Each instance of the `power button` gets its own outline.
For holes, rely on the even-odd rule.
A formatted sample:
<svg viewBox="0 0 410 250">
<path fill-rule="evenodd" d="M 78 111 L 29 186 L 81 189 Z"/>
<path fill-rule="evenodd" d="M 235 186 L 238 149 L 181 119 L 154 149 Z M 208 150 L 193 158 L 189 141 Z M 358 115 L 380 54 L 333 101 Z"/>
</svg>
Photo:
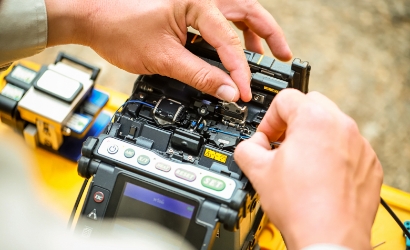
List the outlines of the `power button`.
<svg viewBox="0 0 410 250">
<path fill-rule="evenodd" d="M 108 153 L 113 154 L 117 153 L 118 151 L 118 146 L 114 144 L 110 145 L 107 149 Z"/>
</svg>

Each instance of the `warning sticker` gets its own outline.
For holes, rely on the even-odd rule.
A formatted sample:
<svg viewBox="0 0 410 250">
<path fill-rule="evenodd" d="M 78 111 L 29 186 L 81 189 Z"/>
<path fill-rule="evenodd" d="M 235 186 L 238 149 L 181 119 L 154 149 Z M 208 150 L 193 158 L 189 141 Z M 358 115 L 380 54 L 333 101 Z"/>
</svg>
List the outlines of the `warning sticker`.
<svg viewBox="0 0 410 250">
<path fill-rule="evenodd" d="M 277 94 L 278 92 L 279 94 L 279 91 L 275 89 L 265 86 L 264 85 L 264 90 L 266 90 Z"/>
<path fill-rule="evenodd" d="M 205 149 L 204 154 L 205 157 L 218 161 L 224 163 L 226 162 L 228 156 L 224 154 L 208 149 Z"/>
</svg>

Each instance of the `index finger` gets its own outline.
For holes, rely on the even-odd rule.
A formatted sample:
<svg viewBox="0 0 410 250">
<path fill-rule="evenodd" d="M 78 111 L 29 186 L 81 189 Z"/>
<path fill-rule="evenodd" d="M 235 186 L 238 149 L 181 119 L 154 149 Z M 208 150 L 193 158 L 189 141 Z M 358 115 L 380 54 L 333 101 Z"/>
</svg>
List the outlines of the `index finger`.
<svg viewBox="0 0 410 250">
<path fill-rule="evenodd" d="M 251 99 L 250 80 L 250 70 L 239 38 L 234 30 L 230 25 L 226 19 L 214 4 L 210 9 L 208 5 L 201 4 L 200 13 L 197 13 L 197 19 L 195 23 L 197 27 L 193 27 L 199 30 L 203 38 L 211 45 L 215 48 L 224 66 L 230 73 L 232 79 L 238 87 L 240 91 L 242 101 L 248 101 Z"/>
<path fill-rule="evenodd" d="M 242 21 L 254 32 L 259 36 L 264 39 L 265 39 L 274 56 L 281 60 L 288 61 L 293 57 L 292 53 L 286 41 L 285 37 L 281 28 L 271 14 L 259 3 L 255 2 L 254 4 L 248 7 L 247 14 L 245 17 L 245 20 L 237 20 Z"/>
</svg>

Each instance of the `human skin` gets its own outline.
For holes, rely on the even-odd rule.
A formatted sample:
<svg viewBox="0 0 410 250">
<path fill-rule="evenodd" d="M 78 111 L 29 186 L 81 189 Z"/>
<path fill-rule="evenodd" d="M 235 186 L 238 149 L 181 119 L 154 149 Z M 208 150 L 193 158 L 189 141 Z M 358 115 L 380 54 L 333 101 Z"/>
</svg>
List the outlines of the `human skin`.
<svg viewBox="0 0 410 250">
<path fill-rule="evenodd" d="M 69 0 L 65 1 L 45 0 L 46 4 L 48 21 L 48 47 L 63 44 L 73 43 L 89 46 L 105 59 L 116 66 L 132 73 L 141 74 L 160 74 L 174 78 L 190 85 L 202 91 L 227 101 L 235 101 L 240 98 L 247 102 L 251 99 L 250 82 L 250 71 L 241 46 L 240 40 L 227 20 L 232 20 L 238 27 L 244 31 L 245 42 L 247 47 L 257 52 L 263 52 L 261 44 L 261 37 L 265 38 L 274 55 L 278 58 L 286 61 L 292 58 L 291 52 L 286 42 L 282 31 L 273 18 L 256 0 L 206 0 L 202 1 L 188 0 L 118 0 L 114 1 L 110 0 Z M 194 55 L 184 48 L 188 26 L 198 29 L 206 41 L 216 48 L 222 62 L 230 75 L 215 67 L 210 65 Z"/>
<path fill-rule="evenodd" d="M 369 143 L 360 135 L 357 125 L 352 119 L 339 110 L 336 105 L 320 93 L 312 92 L 306 95 L 296 90 L 287 89 L 280 92 L 275 98 L 253 137 L 239 144 L 234 155 L 236 161 L 260 196 L 261 205 L 271 221 L 279 228 L 289 250 L 298 249 L 317 243 L 330 243 L 348 247 L 352 249 L 371 249 L 370 240 L 371 229 L 378 207 L 383 176 L 382 167 Z M 285 138 L 279 148 L 271 150 L 270 143 L 281 138 Z"/>
<path fill-rule="evenodd" d="M 235 159 L 248 177 L 261 197 L 261 204 L 270 219 L 281 231 L 286 241 L 288 249 L 299 249 L 315 243 L 333 243 L 356 249 L 370 249 L 370 231 L 377 209 L 382 178 L 382 170 L 375 154 L 369 144 L 360 134 L 354 121 L 342 113 L 330 100 L 315 92 L 305 95 L 295 90 L 284 90 L 276 97 L 254 136 L 239 145 L 235 152 Z M 101 0 L 76 0 L 58 1 L 46 0 L 48 19 L 48 46 L 73 43 L 89 46 L 111 63 L 130 72 L 140 74 L 160 74 L 177 79 L 212 95 L 228 101 L 244 100 L 248 101 L 252 98 L 249 86 L 250 72 L 237 35 L 226 20 L 230 20 L 243 31 L 247 49 L 262 53 L 261 38 L 265 39 L 276 57 L 285 61 L 291 59 L 292 55 L 287 45 L 282 31 L 270 14 L 255 1 L 245 0 L 206 0 L 202 1 L 186 0 L 119 0 L 115 1 Z M 229 75 L 199 59 L 184 48 L 188 26 L 195 28 L 217 51 Z M 269 143 L 281 137 L 285 139 L 279 149 L 271 150 Z"/>
</svg>

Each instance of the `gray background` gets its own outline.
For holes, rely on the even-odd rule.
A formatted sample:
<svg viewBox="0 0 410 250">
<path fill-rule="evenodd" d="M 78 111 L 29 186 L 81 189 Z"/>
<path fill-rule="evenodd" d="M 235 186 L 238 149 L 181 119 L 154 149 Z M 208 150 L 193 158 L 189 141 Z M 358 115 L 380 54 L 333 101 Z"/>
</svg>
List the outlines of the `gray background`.
<svg viewBox="0 0 410 250">
<path fill-rule="evenodd" d="M 350 0 L 338 1 L 316 0 L 307 1 L 293 0 L 260 0 L 261 4 L 273 15 L 283 29 L 295 57 L 308 61 L 313 66 L 310 81 L 310 90 L 320 91 L 338 104 L 343 111 L 356 120 L 363 135 L 368 139 L 375 150 L 383 166 L 385 173 L 385 183 L 403 190 L 410 192 L 410 48 L 410 0 L 389 1 L 385 0 Z M 64 51 L 102 68 L 102 72 L 97 83 L 129 94 L 136 76 L 123 71 L 109 64 L 89 48 L 75 45 L 53 47 L 29 59 L 44 64 L 51 64 L 59 51 Z M 266 54 L 271 55 L 267 48 Z"/>
</svg>

